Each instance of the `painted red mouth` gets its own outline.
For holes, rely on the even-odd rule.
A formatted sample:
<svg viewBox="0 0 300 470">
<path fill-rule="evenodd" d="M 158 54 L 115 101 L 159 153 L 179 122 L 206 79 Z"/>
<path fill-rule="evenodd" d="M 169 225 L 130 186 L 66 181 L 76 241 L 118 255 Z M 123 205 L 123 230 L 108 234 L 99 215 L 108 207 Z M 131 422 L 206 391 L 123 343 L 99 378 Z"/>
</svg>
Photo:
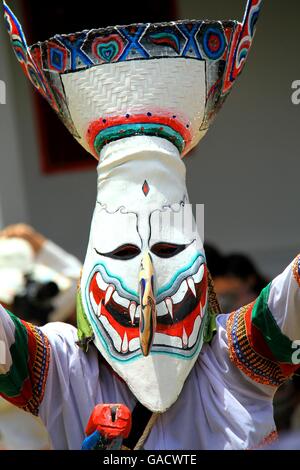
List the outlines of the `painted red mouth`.
<svg viewBox="0 0 300 470">
<path fill-rule="evenodd" d="M 203 264 L 195 275 L 183 280 L 179 288 L 173 295 L 162 300 L 157 306 L 157 323 L 153 346 L 154 349 L 163 347 L 187 350 L 193 349 L 197 342 L 199 335 L 200 327 L 205 310 L 207 295 L 207 267 Z M 96 272 L 92 278 L 90 285 L 90 300 L 95 315 L 109 337 L 116 351 L 123 354 L 135 352 L 139 349 L 139 328 L 140 306 L 135 302 L 120 296 L 114 284 L 108 284 L 103 280 L 100 272 Z M 181 297 L 181 301 L 177 301 Z"/>
</svg>

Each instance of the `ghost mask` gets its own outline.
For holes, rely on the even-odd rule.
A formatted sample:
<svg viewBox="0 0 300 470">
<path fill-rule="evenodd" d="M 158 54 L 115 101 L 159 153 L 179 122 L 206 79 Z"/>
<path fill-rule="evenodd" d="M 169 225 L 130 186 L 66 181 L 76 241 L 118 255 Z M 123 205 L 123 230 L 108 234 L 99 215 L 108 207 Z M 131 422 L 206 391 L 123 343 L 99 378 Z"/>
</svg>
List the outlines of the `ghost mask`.
<svg viewBox="0 0 300 470">
<path fill-rule="evenodd" d="M 160 24 L 141 24 L 108 28 L 67 35 L 59 34 L 47 41 L 28 47 L 20 25 L 9 7 L 5 5 L 5 17 L 14 50 L 25 73 L 39 92 L 43 95 L 81 145 L 98 160 L 98 190 L 89 243 L 78 295 L 78 325 L 80 343 L 84 348 L 92 339 L 103 357 L 125 382 L 139 401 L 152 411 L 163 412 L 176 401 L 205 341 L 211 338 L 213 315 L 217 309 L 211 289 L 202 242 L 197 231 L 187 193 L 183 158 L 204 136 L 243 68 L 251 45 L 262 0 L 248 0 L 243 21 L 183 21 Z"/>
<path fill-rule="evenodd" d="M 185 184 L 185 168 L 177 149 L 173 144 L 161 138 L 137 136 L 110 143 L 103 149 L 98 167 L 98 196 L 92 224 L 90 240 L 81 282 L 82 306 L 95 335 L 95 344 L 101 353 L 119 375 L 124 378 L 137 398 L 152 410 L 162 410 L 171 405 L 178 395 L 185 379 L 196 359 L 203 341 L 203 331 L 207 300 L 207 274 L 202 243 L 192 223 L 192 210 L 189 204 Z"/>
</svg>

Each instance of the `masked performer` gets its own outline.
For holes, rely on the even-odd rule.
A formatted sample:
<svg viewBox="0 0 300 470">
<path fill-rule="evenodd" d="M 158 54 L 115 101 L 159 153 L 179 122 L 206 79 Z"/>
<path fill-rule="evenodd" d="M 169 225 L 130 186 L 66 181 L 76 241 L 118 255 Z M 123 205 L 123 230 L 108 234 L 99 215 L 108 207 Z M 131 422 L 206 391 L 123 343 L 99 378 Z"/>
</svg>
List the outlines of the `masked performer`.
<svg viewBox="0 0 300 470">
<path fill-rule="evenodd" d="M 70 321 L 76 309 L 76 289 L 82 266 L 78 260 L 30 227 L 22 224 L 7 227 L 0 232 L 0 302 L 9 310 L 20 316 L 23 320 L 28 320 L 37 325 L 42 325 L 49 321 Z M 2 398 L 0 398 L 0 443 L 4 449 L 29 449 L 38 450 L 50 448 L 50 443 L 48 434 L 40 419 L 27 413 Z"/>
<path fill-rule="evenodd" d="M 86 31 L 76 34 L 58 35 L 48 41 L 28 47 L 20 25 L 9 8 L 5 6 L 5 16 L 13 47 L 24 71 L 34 85 L 48 101 L 83 147 L 98 159 L 98 191 L 89 244 L 78 294 L 78 331 L 69 325 L 51 324 L 39 329 L 22 322 L 2 308 L 0 315 L 0 337 L 4 345 L 6 361 L 0 368 L 0 390 L 6 399 L 41 417 L 51 436 L 54 449 L 80 449 L 89 415 L 97 404 L 124 404 L 132 411 L 133 429 L 126 447 L 152 449 L 243 449 L 256 447 L 275 437 L 272 403 L 274 392 L 296 369 L 293 340 L 300 338 L 300 279 L 298 258 L 264 290 L 255 302 L 229 315 L 220 315 L 207 270 L 202 242 L 192 225 L 192 215 L 186 188 L 185 167 L 182 159 L 203 137 L 243 68 L 253 37 L 262 0 L 249 0 L 243 22 L 186 21 L 163 24 L 143 24 Z M 145 423 L 137 432 L 136 422 Z"/>
</svg>

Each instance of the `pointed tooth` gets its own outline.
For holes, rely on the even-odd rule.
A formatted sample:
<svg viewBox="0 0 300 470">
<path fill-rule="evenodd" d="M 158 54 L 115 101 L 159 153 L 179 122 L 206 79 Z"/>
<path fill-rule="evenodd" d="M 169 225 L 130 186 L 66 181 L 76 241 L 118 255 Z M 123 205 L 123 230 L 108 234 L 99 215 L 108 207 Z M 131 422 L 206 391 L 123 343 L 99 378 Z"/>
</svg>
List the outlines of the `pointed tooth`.
<svg viewBox="0 0 300 470">
<path fill-rule="evenodd" d="M 90 299 L 95 315 L 96 313 L 98 308 L 97 301 L 96 303 L 93 293 L 94 292 L 90 292 Z"/>
<path fill-rule="evenodd" d="M 165 299 L 166 306 L 170 315 L 172 319 L 174 318 L 173 315 L 173 304 L 171 298 L 170 299 L 169 297 Z"/>
<path fill-rule="evenodd" d="M 116 290 L 115 290 L 112 297 L 114 301 L 115 302 L 126 309 L 128 309 L 130 302 L 129 300 L 125 298 L 120 296 Z"/>
<path fill-rule="evenodd" d="M 201 316 L 197 316 L 194 323 L 193 330 L 188 340 L 188 345 L 190 348 L 194 346 L 195 345 L 198 338 L 198 336 L 200 328 L 202 321 L 200 317 Z"/>
<path fill-rule="evenodd" d="M 103 280 L 101 275 L 100 272 L 98 272 L 96 278 L 97 284 L 100 290 L 104 291 L 105 292 L 108 286 L 108 284 Z"/>
<path fill-rule="evenodd" d="M 173 304 L 177 304 L 181 302 L 186 294 L 188 290 L 187 280 L 184 280 L 177 291 L 173 296 L 172 294 L 172 300 Z"/>
<path fill-rule="evenodd" d="M 122 343 L 122 352 L 124 353 L 128 352 L 128 347 L 129 345 L 128 340 L 127 333 L 125 332 Z"/>
<path fill-rule="evenodd" d="M 131 302 L 129 308 L 129 314 L 131 319 L 131 323 L 134 324 L 136 312 L 137 310 L 137 306 L 135 302 Z"/>
<path fill-rule="evenodd" d="M 157 316 L 160 317 L 164 316 L 168 314 L 168 309 L 166 304 L 164 300 L 157 305 Z"/>
<path fill-rule="evenodd" d="M 188 285 L 191 291 L 196 298 L 196 291 L 194 281 L 192 277 L 189 277 L 187 280 Z"/>
<path fill-rule="evenodd" d="M 139 319 L 140 317 L 141 310 L 141 306 L 139 305 L 138 305 L 136 310 L 135 317 Z"/>
<path fill-rule="evenodd" d="M 101 315 L 100 320 L 101 323 L 104 329 L 109 336 L 112 340 L 114 344 L 115 349 L 119 352 L 121 352 L 122 343 L 122 339 L 120 335 L 118 333 L 112 326 L 109 322 L 105 315 Z"/>
<path fill-rule="evenodd" d="M 197 284 L 201 282 L 203 278 L 204 272 L 204 264 L 202 264 L 199 268 L 196 274 L 192 276 L 193 278 L 195 283 Z"/>
<path fill-rule="evenodd" d="M 188 337 L 185 329 L 183 326 L 182 341 L 182 345 L 184 349 L 188 346 Z"/>
<path fill-rule="evenodd" d="M 109 286 L 106 291 L 105 300 L 105 306 L 108 303 L 111 297 L 114 292 L 115 288 L 113 285 L 109 285 Z"/>
<path fill-rule="evenodd" d="M 100 319 L 102 312 L 101 313 L 102 308 L 102 300 L 101 300 L 98 307 L 97 312 L 98 319 L 99 317 Z"/>
</svg>

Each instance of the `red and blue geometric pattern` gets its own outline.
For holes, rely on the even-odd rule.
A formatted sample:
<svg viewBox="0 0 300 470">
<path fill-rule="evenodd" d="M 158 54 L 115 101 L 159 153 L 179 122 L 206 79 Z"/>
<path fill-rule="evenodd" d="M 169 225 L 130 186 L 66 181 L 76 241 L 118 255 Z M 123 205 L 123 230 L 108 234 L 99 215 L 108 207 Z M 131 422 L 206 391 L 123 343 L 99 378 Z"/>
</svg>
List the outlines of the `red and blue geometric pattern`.
<svg viewBox="0 0 300 470">
<path fill-rule="evenodd" d="M 229 56 L 227 64 L 222 93 L 228 93 L 236 79 L 239 76 L 243 69 L 254 37 L 256 25 L 262 5 L 262 0 L 248 0 L 248 2 L 243 22 L 244 23 L 236 28 L 232 42 Z"/>
<path fill-rule="evenodd" d="M 20 23 L 7 5 L 5 5 L 5 17 L 14 50 L 25 73 L 38 91 L 45 97 L 77 140 L 81 137 L 76 130 L 71 117 L 62 81 L 62 75 L 110 63 L 172 58 L 189 59 L 206 62 L 206 98 L 204 116 L 199 132 L 206 131 L 222 105 L 233 84 L 243 69 L 254 35 L 255 27 L 263 0 L 248 0 L 245 16 L 242 24 L 236 21 L 181 21 L 166 23 L 129 25 L 87 30 L 80 33 L 57 35 L 47 41 L 28 47 Z M 181 147 L 180 141 L 174 133 L 165 128 L 169 136 Z M 162 131 L 158 128 L 154 130 L 157 135 Z M 143 128 L 135 126 L 139 134 Z M 127 128 L 129 134 L 134 130 Z"/>
</svg>

